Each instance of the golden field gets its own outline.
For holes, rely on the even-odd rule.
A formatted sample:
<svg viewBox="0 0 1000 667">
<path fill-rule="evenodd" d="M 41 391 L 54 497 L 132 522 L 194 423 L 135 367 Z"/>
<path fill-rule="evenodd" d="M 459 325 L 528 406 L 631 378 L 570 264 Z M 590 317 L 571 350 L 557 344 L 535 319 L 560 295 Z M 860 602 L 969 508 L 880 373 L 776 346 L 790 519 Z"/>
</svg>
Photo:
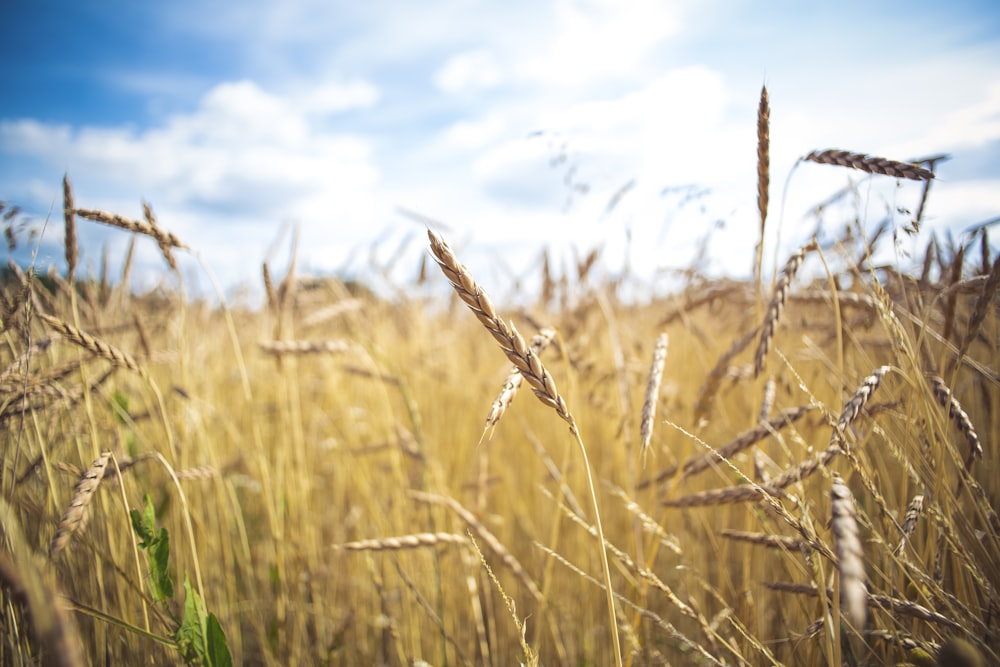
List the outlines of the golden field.
<svg viewBox="0 0 1000 667">
<path fill-rule="evenodd" d="M 483 294 L 503 294 L 509 286 L 478 284 L 443 237 L 431 232 L 421 275 L 390 300 L 335 278 L 309 281 L 265 270 L 266 305 L 233 309 L 189 299 L 171 263 L 184 244 L 152 216 L 134 221 L 78 207 L 66 182 L 66 274 L 11 270 L 3 284 L 2 408 L 3 438 L 2 664 L 514 665 L 997 664 L 1000 660 L 1000 474 L 1000 359 L 997 291 L 1000 269 L 985 225 L 956 243 L 933 240 L 909 264 L 873 266 L 872 255 L 902 229 L 863 230 L 848 220 L 835 241 L 807 245 L 786 264 L 748 281 L 709 280 L 692 271 L 674 294 L 637 303 L 620 297 L 621 285 L 585 259 L 566 274 L 538 266 L 538 293 L 495 306 Z M 89 278 L 76 273 L 75 226 L 110 223 L 142 243 L 159 243 L 167 261 L 163 287 L 144 295 L 127 291 L 128 276 Z M 874 178 L 927 179 L 851 158 Z"/>
</svg>

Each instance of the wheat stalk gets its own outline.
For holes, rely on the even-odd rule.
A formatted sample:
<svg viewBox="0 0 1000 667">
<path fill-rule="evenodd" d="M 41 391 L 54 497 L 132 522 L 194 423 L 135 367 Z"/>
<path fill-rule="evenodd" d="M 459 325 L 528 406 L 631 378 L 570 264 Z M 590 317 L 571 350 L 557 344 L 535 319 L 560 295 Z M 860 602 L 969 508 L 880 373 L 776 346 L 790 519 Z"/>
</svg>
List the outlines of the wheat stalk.
<svg viewBox="0 0 1000 667">
<path fill-rule="evenodd" d="M 730 347 L 719 359 L 707 375 L 705 380 L 699 389 L 695 403 L 694 412 L 694 420 L 697 424 L 708 414 L 709 404 L 721 385 L 722 381 L 727 375 L 732 359 L 746 348 L 759 332 L 759 328 L 750 331 L 735 341 Z"/>
<path fill-rule="evenodd" d="M 754 359 L 754 377 L 758 377 L 764 366 L 765 359 L 769 349 L 789 293 L 790 284 L 804 260 L 807 253 L 818 248 L 818 243 L 814 240 L 801 248 L 788 259 L 776 283 L 774 292 L 761 328 L 761 333 Z"/>
<path fill-rule="evenodd" d="M 408 495 L 420 501 L 443 505 L 454 511 L 501 560 L 525 586 L 534 598 L 540 601 L 544 599 L 544 595 L 520 562 L 478 518 L 456 500 L 450 497 L 416 491 L 410 491 Z"/>
<path fill-rule="evenodd" d="M 884 175 L 913 180 L 926 181 L 934 178 L 934 173 L 930 170 L 915 164 L 841 150 L 830 149 L 822 151 L 812 151 L 802 160 L 823 164 L 834 165 L 856 169 L 867 173 Z"/>
<path fill-rule="evenodd" d="M 102 480 L 111 457 L 111 450 L 105 450 L 80 477 L 76 485 L 73 496 L 59 524 L 50 546 L 50 557 L 54 557 L 68 545 L 74 533 L 83 529 L 87 519 L 88 506 L 92 500 L 94 495 Z"/>
<path fill-rule="evenodd" d="M 644 462 L 650 446 L 659 396 L 659 392 L 667 354 L 668 344 L 668 337 L 666 333 L 661 333 L 657 339 L 649 372 L 644 404 L 642 410 L 640 435 L 641 433 L 641 455 Z"/>
<path fill-rule="evenodd" d="M 985 283 L 974 304 L 965 335 L 956 358 L 961 359 L 967 352 L 972 342 L 978 334 L 1000 285 L 1000 253 L 994 261 Z"/>
<path fill-rule="evenodd" d="M 458 295 L 469 307 L 488 331 L 492 334 L 508 358 L 531 385 L 534 393 L 543 403 L 553 408 L 559 416 L 568 423 L 581 452 L 593 506 L 600 547 L 601 562 L 605 580 L 608 612 L 616 666 L 623 667 L 619 638 L 617 616 L 615 610 L 613 589 L 607 555 L 607 550 L 596 491 L 588 455 L 578 428 L 564 400 L 558 391 L 554 380 L 540 360 L 529 348 L 512 323 L 508 324 L 498 317 L 494 307 L 488 296 L 479 286 L 464 265 L 459 263 L 452 250 L 440 236 L 428 227 L 428 236 L 432 253 L 443 272 L 452 284 Z"/>
</svg>

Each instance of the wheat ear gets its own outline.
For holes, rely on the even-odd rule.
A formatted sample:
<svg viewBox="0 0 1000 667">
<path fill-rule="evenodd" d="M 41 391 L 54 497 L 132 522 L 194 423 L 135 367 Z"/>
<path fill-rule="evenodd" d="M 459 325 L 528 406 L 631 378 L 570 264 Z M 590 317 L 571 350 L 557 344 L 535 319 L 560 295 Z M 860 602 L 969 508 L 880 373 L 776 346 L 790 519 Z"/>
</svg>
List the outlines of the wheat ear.
<svg viewBox="0 0 1000 667">
<path fill-rule="evenodd" d="M 979 437 L 967 413 L 962 407 L 942 378 L 933 375 L 930 379 L 934 395 L 941 406 L 948 409 L 949 415 L 959 431 L 965 436 L 970 448 L 967 466 L 973 456 L 979 460 L 983 459 L 983 448 Z"/>
<path fill-rule="evenodd" d="M 874 393 L 878 389 L 885 374 L 891 370 L 891 366 L 881 366 L 873 371 L 871 375 L 867 376 L 849 400 L 844 406 L 835 426 L 835 431 L 831 440 L 831 445 L 835 441 L 844 442 L 844 436 L 847 429 L 857 418 Z"/>
<path fill-rule="evenodd" d="M 72 188 L 67 175 L 64 175 L 63 183 L 64 205 L 65 235 L 64 234 L 65 256 L 67 263 L 68 269 L 67 280 L 72 285 L 76 266 L 78 258 L 78 249 L 74 208 L 74 202 Z"/>
<path fill-rule="evenodd" d="M 84 218 L 100 223 L 121 228 L 136 233 L 142 234 L 152 238 L 163 247 L 164 245 L 181 249 L 187 249 L 186 245 L 181 242 L 174 234 L 163 229 L 150 222 L 143 222 L 134 220 L 118 215 L 98 210 L 82 209 L 75 209 L 75 213 Z"/>
<path fill-rule="evenodd" d="M 68 545 L 74 533 L 82 529 L 86 522 L 88 507 L 103 478 L 111 456 L 110 450 L 105 450 L 81 476 L 75 488 L 73 496 L 61 520 L 50 546 L 50 557 L 54 557 Z"/>
<path fill-rule="evenodd" d="M 789 293 L 790 283 L 801 266 L 807 253 L 818 248 L 818 244 L 814 240 L 801 248 L 788 259 L 776 283 L 774 292 L 761 328 L 761 334 L 755 355 L 754 366 L 754 377 L 758 376 L 764 367 L 765 359 L 769 349 Z"/>
<path fill-rule="evenodd" d="M 900 541 L 894 552 L 898 555 L 902 553 L 907 542 L 915 531 L 917 522 L 923 510 L 924 498 L 924 494 L 916 494 L 907 506 L 901 531 Z"/>
<path fill-rule="evenodd" d="M 516 365 L 510 372 L 505 380 L 501 390 L 491 407 L 490 411 L 486 418 L 483 433 L 483 437 L 489 434 L 488 440 L 492 438 L 493 430 L 500 420 L 514 399 L 522 384 L 524 377 Z M 550 344 L 556 333 L 554 329 L 544 328 L 533 339 L 531 345 L 531 353 L 537 356 Z"/>
<path fill-rule="evenodd" d="M 649 372 L 645 397 L 641 419 L 641 455 L 644 462 L 650 446 L 659 396 L 661 382 L 667 356 L 668 342 L 668 337 L 666 333 L 661 333 L 657 339 Z"/>
<path fill-rule="evenodd" d="M 545 404 L 553 408 L 559 416 L 567 422 L 573 432 L 577 432 L 576 424 L 563 398 L 558 392 L 554 380 L 537 356 L 533 354 L 516 327 L 500 318 L 487 294 L 477 284 L 465 266 L 459 263 L 452 250 L 442 238 L 432 230 L 428 230 L 431 250 L 444 274 L 452 284 L 458 295 L 469 307 L 488 331 L 492 334 L 508 358 L 531 385 L 536 396 Z"/>
<path fill-rule="evenodd" d="M 465 535 L 441 532 L 435 533 L 422 533 L 393 537 L 379 538 L 356 541 L 339 544 L 333 547 L 338 550 L 351 551 L 379 551 L 412 549 L 436 546 L 444 544 L 468 544 L 468 539 Z"/>
<path fill-rule="evenodd" d="M 72 342 L 98 356 L 103 357 L 117 366 L 124 367 L 135 372 L 145 378 L 146 374 L 132 356 L 105 342 L 79 329 L 68 323 L 43 313 L 37 313 L 40 318 L 64 337 Z"/>
<path fill-rule="evenodd" d="M 867 601 L 868 595 L 865 579 L 864 557 L 856 517 L 856 510 L 853 497 L 849 489 L 838 474 L 834 474 L 831 490 L 831 531 L 833 535 L 834 549 L 838 559 L 838 569 L 840 576 L 841 605 L 848 622 L 859 631 L 864 628 L 867 614 Z"/>
<path fill-rule="evenodd" d="M 934 178 L 934 173 L 930 170 L 915 164 L 841 150 L 830 149 L 822 151 L 813 151 L 802 159 L 821 164 L 834 165 L 856 169 L 867 173 L 878 174 L 913 180 L 926 181 Z"/>
<path fill-rule="evenodd" d="M 765 226 L 768 208 L 769 168 L 769 122 L 770 110 L 768 93 L 766 86 L 762 86 L 758 111 L 757 134 L 758 134 L 757 153 L 758 196 L 757 200 L 760 222 L 760 233 L 755 260 L 754 272 L 759 281 L 761 275 Z"/>
<path fill-rule="evenodd" d="M 350 343 L 340 340 L 314 341 L 302 340 L 270 340 L 257 343 L 263 352 L 279 356 L 285 354 L 294 354 L 301 355 L 325 353 L 336 353 L 347 352 L 350 348 Z"/>
</svg>

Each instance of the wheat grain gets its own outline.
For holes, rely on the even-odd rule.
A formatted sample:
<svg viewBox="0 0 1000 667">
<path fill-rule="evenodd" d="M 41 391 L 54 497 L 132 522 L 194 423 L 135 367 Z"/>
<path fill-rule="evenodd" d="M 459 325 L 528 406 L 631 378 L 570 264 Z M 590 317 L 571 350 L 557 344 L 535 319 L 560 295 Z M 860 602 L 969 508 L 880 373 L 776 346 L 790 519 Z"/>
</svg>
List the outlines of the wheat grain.
<svg viewBox="0 0 1000 667">
<path fill-rule="evenodd" d="M 769 376 L 765 383 L 762 401 L 758 415 L 758 422 L 765 422 L 769 416 L 773 407 L 776 396 L 776 382 L 773 376 Z"/>
<path fill-rule="evenodd" d="M 660 472 L 653 479 L 643 480 L 635 488 L 640 490 L 654 484 L 658 484 L 672 478 L 680 468 L 685 478 L 693 476 L 707 469 L 715 462 L 731 458 L 776 432 L 794 423 L 814 408 L 810 406 L 800 406 L 785 410 L 763 423 L 740 434 L 730 442 L 712 451 L 707 451 L 690 458 L 679 466 L 674 466 Z"/>
<path fill-rule="evenodd" d="M 151 206 L 148 202 L 143 201 L 142 204 L 144 215 L 146 222 L 155 233 L 153 237 L 157 242 L 163 256 L 172 270 L 176 273 L 178 272 L 178 267 L 171 251 L 175 237 L 171 234 L 164 233 L 157 225 L 156 219 Z"/>
<path fill-rule="evenodd" d="M 959 359 L 965 355 L 974 339 L 978 336 L 980 330 L 1000 285 L 1000 254 L 998 254 L 993 263 L 982 289 L 975 302 L 964 337 L 957 356 Z M 988 249 L 984 252 L 988 254 Z"/>
<path fill-rule="evenodd" d="M 268 265 L 265 261 L 262 265 L 262 277 L 268 305 L 272 312 L 276 310 L 277 306 L 277 295 L 270 272 Z"/>
<path fill-rule="evenodd" d="M 82 530 L 85 524 L 89 505 L 102 480 L 111 457 L 111 450 L 105 450 L 80 477 L 75 488 L 73 496 L 59 524 L 50 546 L 50 557 L 54 557 L 66 547 L 75 533 Z"/>
<path fill-rule="evenodd" d="M 661 333 L 657 339 L 649 372 L 645 397 L 641 418 L 641 455 L 644 462 L 649 449 L 652 437 L 655 417 L 659 398 L 659 392 L 667 354 L 668 342 L 668 337 L 666 333 Z"/>
<path fill-rule="evenodd" d="M 922 494 L 916 494 L 907 507 L 901 529 L 901 535 L 899 543 L 894 552 L 898 555 L 902 553 L 907 542 L 915 531 L 917 522 L 923 509 L 924 497 Z"/>
<path fill-rule="evenodd" d="M 516 365 L 510 372 L 505 380 L 500 392 L 494 401 L 486 418 L 483 433 L 484 437 L 488 432 L 491 439 L 493 430 L 498 423 L 514 399 L 522 384 L 524 377 Z M 533 338 L 530 349 L 533 355 L 538 356 L 549 345 L 556 335 L 555 329 L 544 328 Z"/>
<path fill-rule="evenodd" d="M 111 345 L 79 329 L 68 323 L 43 313 L 38 313 L 39 317 L 64 337 L 94 354 L 106 359 L 116 366 L 123 367 L 133 371 L 145 378 L 147 374 L 130 355 Z"/>
<path fill-rule="evenodd" d="M 930 170 L 915 164 L 841 150 L 830 149 L 822 151 L 813 151 L 802 159 L 821 164 L 834 165 L 856 169 L 867 173 L 884 175 L 913 180 L 926 181 L 934 178 L 934 173 Z"/>
<path fill-rule="evenodd" d="M 136 221 L 119 215 L 98 210 L 84 209 L 75 209 L 76 214 L 92 221 L 124 229 L 131 232 L 146 235 L 156 240 L 158 244 L 162 244 L 172 248 L 187 249 L 188 247 L 184 244 L 172 233 L 162 229 L 149 222 Z"/>
<path fill-rule="evenodd" d="M 948 627 L 954 630 L 963 630 L 962 625 L 947 617 L 915 603 L 885 595 L 868 593 L 865 599 L 866 605 L 875 605 L 894 614 L 909 616 Z M 815 585 L 786 582 L 765 582 L 764 585 L 771 590 L 814 596 L 818 596 L 819 590 Z M 832 598 L 832 592 L 828 588 L 825 592 L 827 598 Z"/>
<path fill-rule="evenodd" d="M 770 110 L 768 93 L 766 86 L 762 86 L 758 110 L 757 131 L 758 140 L 757 145 L 757 187 L 758 193 L 757 200 L 760 224 L 760 230 L 754 268 L 754 272 L 759 284 L 759 280 L 762 273 L 762 266 L 765 225 L 768 209 L 769 189 L 769 122 Z"/>
<path fill-rule="evenodd" d="M 686 508 L 739 503 L 759 499 L 766 495 L 780 495 L 781 492 L 774 489 L 770 486 L 764 487 L 753 485 L 741 485 L 708 490 L 691 494 L 678 498 L 660 500 L 662 506 Z"/>
<path fill-rule="evenodd" d="M 865 582 L 864 556 L 857 523 L 854 499 L 849 489 L 838 474 L 834 474 L 831 490 L 831 531 L 833 535 L 834 549 L 838 559 L 838 568 L 840 579 L 841 606 L 848 621 L 852 626 L 860 631 L 864 628 L 867 614 L 867 588 Z"/>
<path fill-rule="evenodd" d="M 770 548 L 779 549 L 790 551 L 800 551 L 808 546 L 805 542 L 793 537 L 781 535 L 742 531 L 727 529 L 720 531 L 720 535 L 730 540 L 749 543 Z"/>
<path fill-rule="evenodd" d="M 862 383 L 845 405 L 837 421 L 833 438 L 842 442 L 847 428 L 853 423 L 879 386 L 884 375 L 891 370 L 891 366 L 881 366 L 873 371 Z"/>
<path fill-rule="evenodd" d="M 350 542 L 334 545 L 333 549 L 348 551 L 378 551 L 411 549 L 436 546 L 446 544 L 467 544 L 468 540 L 466 536 L 459 534 L 439 532 L 435 533 L 420 533 L 395 537 L 377 538 Z"/>
<path fill-rule="evenodd" d="M 71 284 L 73 281 L 78 258 L 78 250 L 74 209 L 74 204 L 72 188 L 69 180 L 68 175 L 64 175 L 63 184 L 65 232 L 64 237 L 65 253 L 68 269 L 68 280 Z"/>
<path fill-rule="evenodd" d="M 351 345 L 347 342 L 340 340 L 318 341 L 296 340 L 270 340 L 257 343 L 263 352 L 274 355 L 295 354 L 299 355 L 325 353 L 341 353 L 351 350 Z"/>
<path fill-rule="evenodd" d="M 967 413 L 962 407 L 942 378 L 933 375 L 930 379 L 934 395 L 941 406 L 948 409 L 949 416 L 955 424 L 957 428 L 965 437 L 969 445 L 969 458 L 974 457 L 982 461 L 983 455 L 983 449 L 981 441 Z"/>
<path fill-rule="evenodd" d="M 764 366 L 765 358 L 768 352 L 789 293 L 790 284 L 808 253 L 818 248 L 818 243 L 814 240 L 801 248 L 788 259 L 776 283 L 774 292 L 761 328 L 761 333 L 754 359 L 754 377 L 758 377 Z"/>
<path fill-rule="evenodd" d="M 346 313 L 354 311 L 362 308 L 363 304 L 362 300 L 357 298 L 349 298 L 329 305 L 312 313 L 302 321 L 302 327 L 308 327 L 315 326 L 329 321 Z"/>
</svg>

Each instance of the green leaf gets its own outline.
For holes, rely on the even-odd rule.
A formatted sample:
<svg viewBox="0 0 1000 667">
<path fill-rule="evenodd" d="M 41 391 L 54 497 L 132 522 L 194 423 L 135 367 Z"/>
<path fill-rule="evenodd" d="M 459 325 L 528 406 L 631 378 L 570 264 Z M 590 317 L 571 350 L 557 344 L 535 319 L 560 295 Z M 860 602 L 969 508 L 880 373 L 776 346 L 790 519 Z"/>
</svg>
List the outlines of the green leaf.
<svg viewBox="0 0 1000 667">
<path fill-rule="evenodd" d="M 145 506 L 142 513 L 134 509 L 129 511 L 133 527 L 140 540 L 140 548 L 145 549 L 155 540 L 155 512 L 150 498 L 147 494 L 144 498 Z"/>
<path fill-rule="evenodd" d="M 205 639 L 202 622 L 205 617 L 204 604 L 199 594 L 191 588 L 189 580 L 185 575 L 184 587 L 185 595 L 184 610 L 181 624 L 176 633 L 175 637 L 185 654 L 187 661 L 200 660 L 204 663 L 208 662 L 205 647 Z"/>
<path fill-rule="evenodd" d="M 149 553 L 149 563 L 151 579 L 152 593 L 154 600 L 158 602 L 163 600 L 172 598 L 174 594 L 173 582 L 168 569 L 169 557 L 169 534 L 165 528 L 161 528 L 155 540 L 150 544 Z"/>
<path fill-rule="evenodd" d="M 131 521 L 134 529 L 141 541 L 139 547 L 148 551 L 148 557 L 152 594 L 154 600 L 158 602 L 172 598 L 174 594 L 173 582 L 169 573 L 169 535 L 167 530 L 163 527 L 156 533 L 155 526 L 155 511 L 148 494 L 145 498 L 145 507 L 141 513 L 134 509 L 130 511 Z"/>
<path fill-rule="evenodd" d="M 215 615 L 210 613 L 207 620 L 207 642 L 206 651 L 208 664 L 214 667 L 232 667 L 233 662 L 228 646 L 225 634 L 218 620 Z"/>
</svg>

